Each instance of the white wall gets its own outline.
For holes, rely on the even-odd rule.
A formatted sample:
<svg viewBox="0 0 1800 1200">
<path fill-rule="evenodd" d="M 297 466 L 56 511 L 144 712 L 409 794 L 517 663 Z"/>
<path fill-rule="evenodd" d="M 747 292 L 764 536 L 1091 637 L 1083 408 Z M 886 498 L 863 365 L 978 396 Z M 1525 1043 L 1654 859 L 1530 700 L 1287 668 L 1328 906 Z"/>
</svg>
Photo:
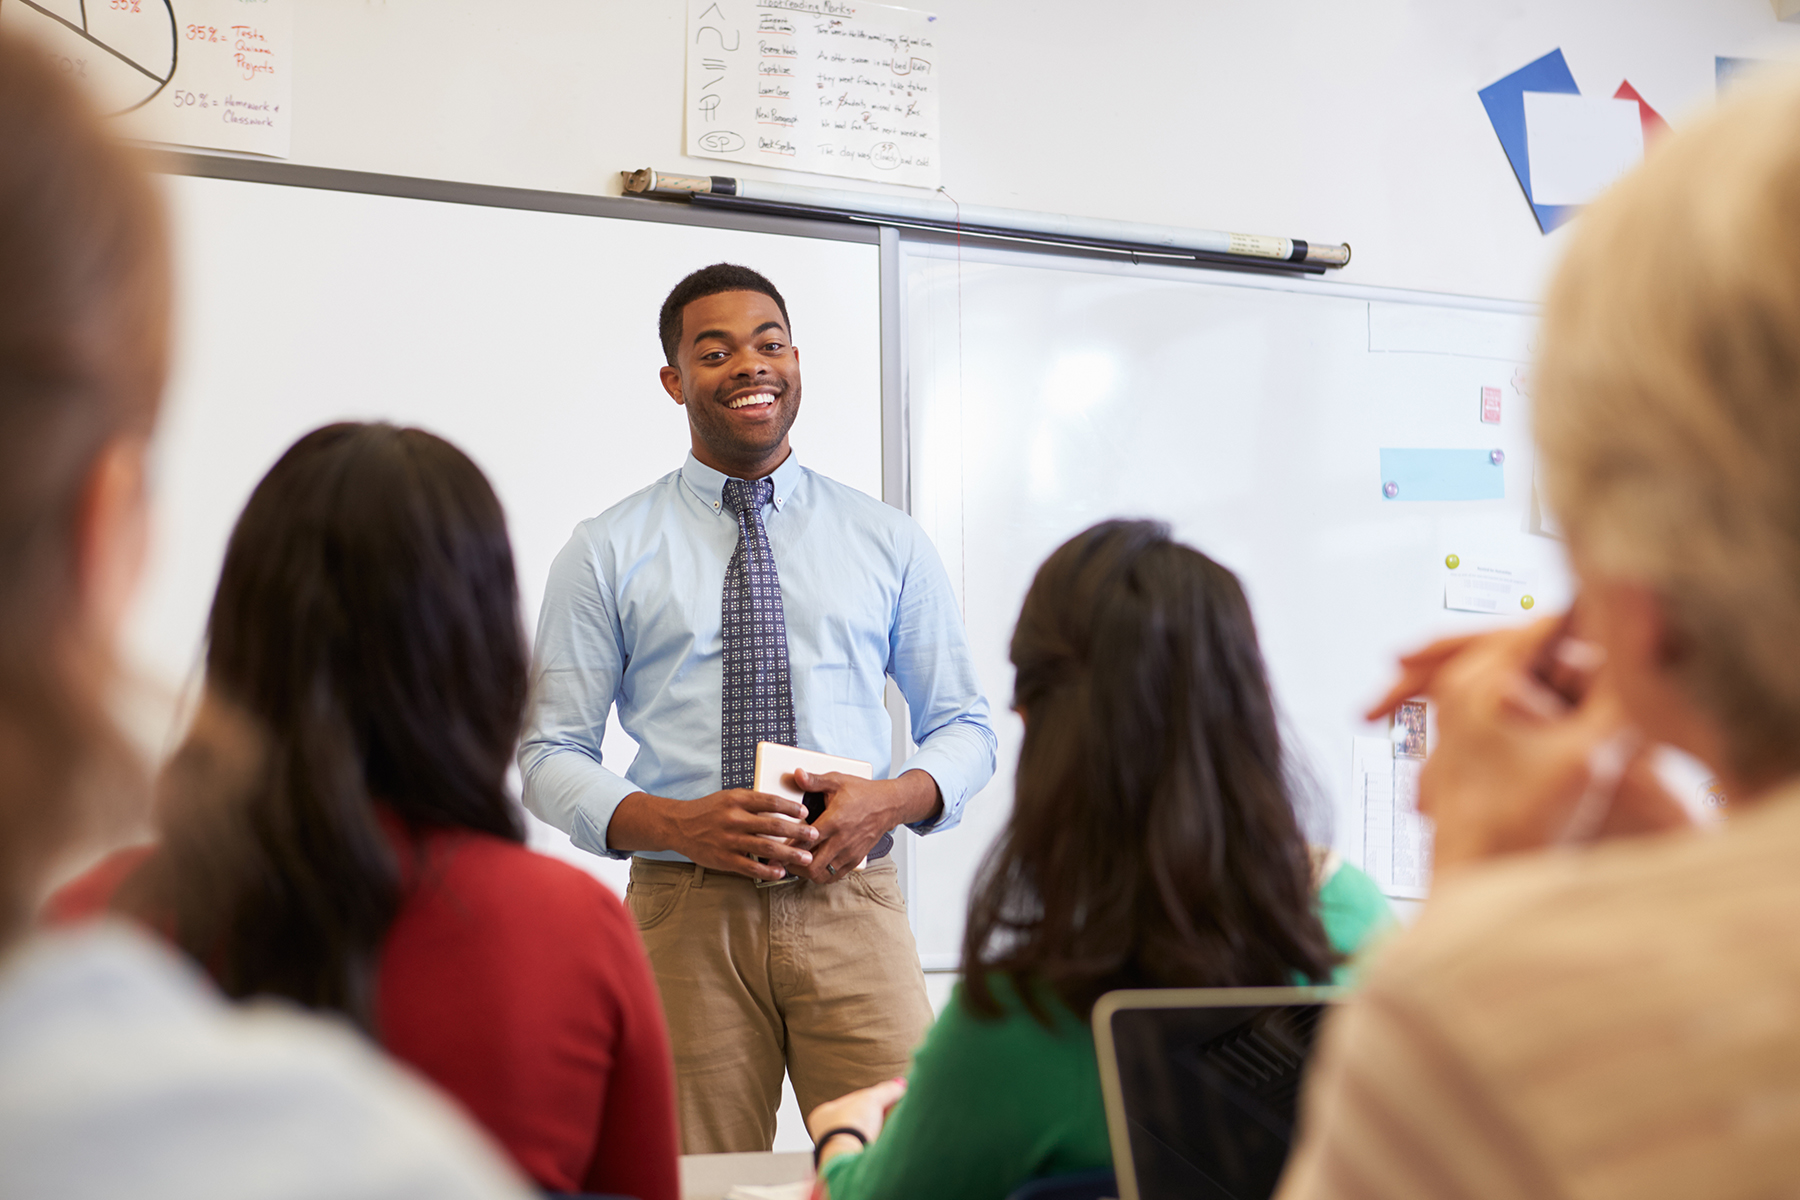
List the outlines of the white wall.
<svg viewBox="0 0 1800 1200">
<path fill-rule="evenodd" d="M 1477 89 L 1560 45 L 1581 88 L 1609 92 L 1626 77 L 1673 122 L 1711 102 L 1715 54 L 1800 56 L 1800 27 L 1778 24 L 1767 0 L 1144 0 L 1106 7 L 1070 0 L 907 0 L 942 16 L 944 185 L 959 201 L 1352 242 L 1356 254 L 1345 281 L 1532 300 L 1566 234 L 1538 233 L 1476 97 Z M 617 194 L 619 170 L 644 166 L 746 175 L 777 173 L 681 155 L 685 0 L 297 0 L 294 162 L 544 189 Z"/>
</svg>

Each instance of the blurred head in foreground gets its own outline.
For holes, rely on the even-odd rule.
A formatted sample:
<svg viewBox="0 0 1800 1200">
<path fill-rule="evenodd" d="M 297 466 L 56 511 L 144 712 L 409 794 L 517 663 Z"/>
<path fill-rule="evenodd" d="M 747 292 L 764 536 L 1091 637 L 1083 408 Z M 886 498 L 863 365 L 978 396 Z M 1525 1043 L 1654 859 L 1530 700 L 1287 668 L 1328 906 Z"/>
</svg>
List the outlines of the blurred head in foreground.
<svg viewBox="0 0 1800 1200">
<path fill-rule="evenodd" d="M 1011 818 L 983 869 L 972 900 L 964 952 L 965 988 L 975 1010 L 996 1013 L 985 974 L 990 970 L 1046 985 L 1083 1018 L 1100 994 L 1121 987 L 1282 985 L 1328 979 L 1336 959 L 1314 909 L 1309 854 L 1290 799 L 1277 721 L 1248 603 L 1234 574 L 1199 552 L 1171 539 L 1166 525 L 1145 521 L 1110 521 L 1067 541 L 1041 566 L 1025 599 L 1011 645 L 1017 708 L 1025 722 Z"/>
<path fill-rule="evenodd" d="M 84 102 L 35 49 L 0 35 L 0 940 L 16 932 L 53 857 L 80 828 L 87 802 L 130 786 L 127 774 L 106 771 L 127 759 L 104 713 L 114 639 L 141 564 L 145 536 L 144 453 L 157 413 L 167 365 L 169 272 L 161 205 L 139 163 L 104 135 Z"/>
<path fill-rule="evenodd" d="M 1537 381 L 1535 415 L 1545 489 L 1566 528 L 1590 635 L 1604 644 L 1631 719 L 1649 738 L 1678 745 L 1714 766 L 1744 796 L 1800 770 L 1800 225 L 1800 80 L 1748 89 L 1670 139 L 1636 171 L 1586 212 L 1548 299 Z"/>
<path fill-rule="evenodd" d="M 347 422 L 318 429 L 297 441 L 257 485 L 230 538 L 210 618 L 206 677 L 208 704 L 160 782 L 163 850 L 121 899 L 155 921 L 170 919 L 176 939 L 233 995 L 278 994 L 369 1023 L 377 952 L 400 907 L 400 873 L 376 806 L 413 829 L 464 828 L 522 841 L 522 828 L 505 784 L 528 696 L 528 669 L 511 548 L 500 503 L 480 469 L 455 446 L 423 430 Z"/>
</svg>

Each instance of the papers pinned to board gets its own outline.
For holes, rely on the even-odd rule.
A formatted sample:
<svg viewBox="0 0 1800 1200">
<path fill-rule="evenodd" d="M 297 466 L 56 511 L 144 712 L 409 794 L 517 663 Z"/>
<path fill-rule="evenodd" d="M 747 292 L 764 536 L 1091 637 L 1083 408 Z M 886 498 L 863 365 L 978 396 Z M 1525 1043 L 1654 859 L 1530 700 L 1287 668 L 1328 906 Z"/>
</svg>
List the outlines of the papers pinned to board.
<svg viewBox="0 0 1800 1200">
<path fill-rule="evenodd" d="M 934 188 L 940 182 L 937 18 L 932 14 L 888 5 L 810 0 L 689 0 L 685 135 L 686 154 L 787 169 Z"/>
<path fill-rule="evenodd" d="M 1362 813 L 1360 835 L 1363 870 L 1374 879 L 1386 896 L 1409 899 L 1423 899 L 1429 890 L 1432 858 L 1432 822 L 1418 813 L 1418 783 L 1422 760 L 1397 753 L 1400 744 L 1387 738 L 1355 737 L 1352 749 L 1352 788 Z"/>
<path fill-rule="evenodd" d="M 1529 614 L 1536 607 L 1536 572 L 1492 563 L 1464 561 L 1454 554 L 1445 558 L 1446 570 L 1444 608 L 1452 610 L 1514 616 Z"/>
<path fill-rule="evenodd" d="M 1628 81 L 1622 81 L 1610 97 L 1581 93 L 1559 48 L 1480 90 L 1479 95 L 1497 137 L 1541 229 L 1546 234 L 1564 223 L 1641 158 L 1645 141 L 1667 130 L 1667 124 Z"/>
</svg>

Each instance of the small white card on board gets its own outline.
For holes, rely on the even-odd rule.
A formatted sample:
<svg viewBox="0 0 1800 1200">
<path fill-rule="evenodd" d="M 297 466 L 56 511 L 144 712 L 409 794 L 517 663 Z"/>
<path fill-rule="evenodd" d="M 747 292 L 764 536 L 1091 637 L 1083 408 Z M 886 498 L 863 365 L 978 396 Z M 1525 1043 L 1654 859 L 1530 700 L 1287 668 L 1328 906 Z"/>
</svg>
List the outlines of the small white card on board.
<svg viewBox="0 0 1800 1200">
<path fill-rule="evenodd" d="M 1446 561 L 1448 572 L 1445 584 L 1445 609 L 1501 615 L 1527 615 L 1535 608 L 1535 572 L 1488 564 L 1462 561 L 1452 554 Z"/>
</svg>

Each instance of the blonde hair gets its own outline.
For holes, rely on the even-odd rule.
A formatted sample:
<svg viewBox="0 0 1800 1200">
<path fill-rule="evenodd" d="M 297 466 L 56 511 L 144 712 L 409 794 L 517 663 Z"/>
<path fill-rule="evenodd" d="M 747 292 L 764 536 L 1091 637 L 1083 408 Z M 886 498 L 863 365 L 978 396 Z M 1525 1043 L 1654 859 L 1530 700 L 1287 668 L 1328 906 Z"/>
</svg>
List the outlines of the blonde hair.
<svg viewBox="0 0 1800 1200">
<path fill-rule="evenodd" d="M 92 645 L 77 623 L 79 572 L 75 546 L 85 488 L 100 456 L 114 439 L 148 437 L 157 412 L 168 358 L 169 263 L 159 199 L 137 157 L 112 141 L 87 103 L 33 45 L 0 32 L 0 942 L 19 924 L 48 861 L 92 814 L 89 799 L 104 797 L 100 786 L 81 787 L 100 768 L 121 760 L 121 745 L 105 714 L 103 694 L 111 648 Z"/>
<path fill-rule="evenodd" d="M 1587 212 L 1550 292 L 1537 371 L 1536 428 L 1545 488 L 1583 570 L 1644 583 L 1660 595 L 1684 652 L 1674 666 L 1691 698 L 1721 725 L 1734 768 L 1758 770 L 1800 762 L 1800 412 L 1800 80 L 1781 80 L 1751 90 L 1684 128 Z"/>
</svg>

